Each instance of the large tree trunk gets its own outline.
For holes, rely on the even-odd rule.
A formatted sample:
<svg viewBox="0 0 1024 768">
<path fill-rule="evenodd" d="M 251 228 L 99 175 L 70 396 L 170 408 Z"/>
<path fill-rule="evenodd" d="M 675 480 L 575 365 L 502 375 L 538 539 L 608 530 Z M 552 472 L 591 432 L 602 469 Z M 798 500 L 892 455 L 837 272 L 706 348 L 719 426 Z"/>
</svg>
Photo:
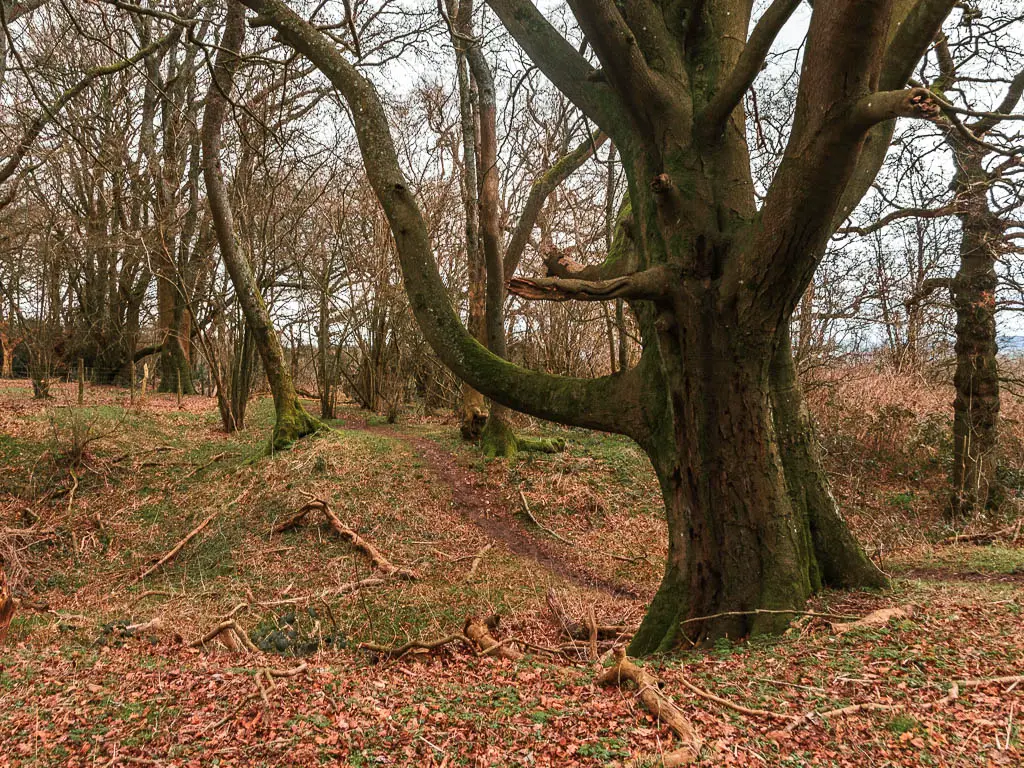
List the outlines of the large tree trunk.
<svg viewBox="0 0 1024 768">
<path fill-rule="evenodd" d="M 255 346 L 260 355 L 273 396 L 275 408 L 275 423 L 270 446 L 272 450 L 282 450 L 300 438 L 322 429 L 323 424 L 307 413 L 300 404 L 280 343 L 246 257 L 238 248 L 235 237 L 232 213 L 220 166 L 220 148 L 222 127 L 227 114 L 228 98 L 245 30 L 245 9 L 235 0 L 229 0 L 225 29 L 207 98 L 202 131 L 203 169 L 209 203 L 222 256 Z"/>
<path fill-rule="evenodd" d="M 801 386 L 796 372 L 788 328 L 777 346 L 770 370 L 772 407 L 775 431 L 791 501 L 799 518 L 804 520 L 810 535 L 809 573 L 813 587 L 827 586 L 835 588 L 884 587 L 887 583 L 886 577 L 866 555 L 847 525 L 838 508 L 822 463 L 812 418 L 803 401 Z"/>
<path fill-rule="evenodd" d="M 524 298 L 591 301 L 624 298 L 638 310 L 644 349 L 638 366 L 611 376 L 584 380 L 526 371 L 481 347 L 460 325 L 437 270 L 427 229 L 398 163 L 383 107 L 371 83 L 315 29 L 278 0 L 244 0 L 289 43 L 319 66 L 360 117 L 355 126 L 368 176 L 391 224 L 412 309 L 434 351 L 460 376 L 508 407 L 569 424 L 633 436 L 651 457 L 665 499 L 670 548 L 664 580 L 632 645 L 633 653 L 669 647 L 684 635 L 699 641 L 779 630 L 824 576 L 811 531 L 811 517 L 792 499 L 812 497 L 806 486 L 793 494 L 775 429 L 770 369 L 780 335 L 825 249 L 847 183 L 856 175 L 858 158 L 870 127 L 898 116 L 934 117 L 936 108 L 925 89 L 901 90 L 953 0 L 934 18 L 892 19 L 892 2 L 814 4 L 791 136 L 783 159 L 760 208 L 756 206 L 742 115 L 742 98 L 796 2 L 772 3 L 743 46 L 749 27 L 749 4 L 713 3 L 680 26 L 658 3 L 572 3 L 583 32 L 603 65 L 598 73 L 530 2 L 489 0 L 489 5 L 549 78 L 614 139 L 626 162 L 632 212 L 622 224 L 635 244 L 635 264 L 608 262 L 561 277 L 513 280 L 509 288 Z"/>
<path fill-rule="evenodd" d="M 689 319 L 689 329 L 659 334 L 663 369 L 670 395 L 657 440 L 647 447 L 661 487 L 667 514 L 669 553 L 663 582 L 629 650 L 634 655 L 668 649 L 685 637 L 696 642 L 779 630 L 792 617 L 752 611 L 800 607 L 814 589 L 815 574 L 806 518 L 800 516 L 791 501 L 774 432 L 768 374 L 771 344 L 745 345 L 725 330 L 730 323 L 710 316 Z"/>
<path fill-rule="evenodd" d="M 630 654 L 643 654 L 668 649 L 684 637 L 693 642 L 775 632 L 788 623 L 793 614 L 759 612 L 801 607 L 806 599 L 824 585 L 839 587 L 882 587 L 887 579 L 867 558 L 838 512 L 820 462 L 810 418 L 801 400 L 787 334 L 776 350 L 739 344 L 724 331 L 708 330 L 706 343 L 680 347 L 691 350 L 664 370 L 676 370 L 672 390 L 687 393 L 686 408 L 672 411 L 673 429 L 648 449 L 661 487 L 668 517 L 669 554 L 666 572 L 652 606 L 631 645 Z M 708 323 L 713 328 L 728 324 Z"/>
<path fill-rule="evenodd" d="M 999 219 L 990 212 L 987 197 L 988 185 L 982 161 L 985 151 L 960 141 L 955 146 L 958 163 L 957 187 L 963 212 L 959 216 L 962 228 L 959 270 L 952 284 L 952 300 L 956 312 L 955 343 L 956 363 L 953 435 L 954 453 L 950 517 L 971 516 L 982 509 L 999 506 L 1003 495 L 997 478 L 998 458 L 998 417 L 1000 406 L 995 316 L 997 278 L 995 269 L 996 255 L 993 246 L 1001 231 Z"/>
</svg>

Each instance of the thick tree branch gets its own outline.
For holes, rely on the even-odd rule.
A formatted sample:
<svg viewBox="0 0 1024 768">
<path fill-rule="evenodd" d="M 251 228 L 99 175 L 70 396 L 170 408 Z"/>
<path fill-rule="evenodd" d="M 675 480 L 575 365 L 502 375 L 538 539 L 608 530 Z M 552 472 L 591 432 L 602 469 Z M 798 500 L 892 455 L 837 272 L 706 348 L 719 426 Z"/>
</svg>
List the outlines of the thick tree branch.
<svg viewBox="0 0 1024 768">
<path fill-rule="evenodd" d="M 528 299 L 553 301 L 604 301 L 614 299 L 655 301 L 667 296 L 672 285 L 678 282 L 679 274 L 665 264 L 650 269 L 607 280 L 591 280 L 553 277 L 545 278 L 514 278 L 509 281 L 509 293 Z"/>
<path fill-rule="evenodd" d="M 982 118 L 968 127 L 977 138 L 983 136 L 998 125 L 1001 121 L 1009 119 L 1018 120 L 1024 120 L 1024 115 L 1014 115 L 1010 114 L 1024 95 L 1024 69 L 1014 77 L 1009 86 L 1003 100 L 993 113 L 976 113 L 966 110 L 956 110 L 961 114 L 966 114 L 970 116 L 979 116 Z"/>
<path fill-rule="evenodd" d="M 799 5 L 801 0 L 774 0 L 757 22 L 738 60 L 696 123 L 707 136 L 718 136 L 724 129 L 729 116 L 740 103 L 759 72 L 774 41 L 779 32 Z"/>
<path fill-rule="evenodd" d="M 878 123 L 901 117 L 923 119 L 933 119 L 939 116 L 941 109 L 939 104 L 928 89 L 919 87 L 909 89 L 877 92 L 861 98 L 854 107 L 850 125 L 857 129 L 866 129 Z"/>
<path fill-rule="evenodd" d="M 899 4 L 890 21 L 889 41 L 884 55 L 878 88 L 882 90 L 892 90 L 904 88 L 924 53 L 940 33 L 942 24 L 954 6 L 956 0 L 918 0 L 904 11 L 904 3 Z M 837 227 L 847 219 L 871 186 L 884 162 L 895 127 L 895 120 L 877 124 L 870 130 L 864 142 L 853 173 L 845 189 L 838 209 L 833 219 L 833 226 Z"/>
<path fill-rule="evenodd" d="M 258 14 L 255 24 L 274 26 L 280 39 L 306 57 L 325 74 L 349 104 L 368 179 L 381 204 L 393 234 L 411 308 L 432 349 L 449 368 L 477 390 L 514 409 L 559 422 L 643 437 L 639 403 L 640 379 L 636 369 L 622 374 L 594 379 L 579 379 L 549 375 L 521 368 L 489 352 L 466 331 L 452 307 L 435 262 L 427 228 L 399 164 L 384 109 L 374 86 L 348 62 L 334 44 L 280 0 L 241 0 Z"/>
<path fill-rule="evenodd" d="M 568 4 L 602 64 L 602 71 L 628 110 L 631 121 L 650 142 L 658 141 L 655 121 L 667 123 L 677 135 L 687 135 L 691 132 L 692 114 L 691 95 L 686 83 L 669 74 L 650 67 L 638 42 L 638 37 L 626 22 L 613 0 L 568 0 Z"/>
<path fill-rule="evenodd" d="M 846 186 L 851 178 L 870 122 L 858 123 L 856 117 L 862 99 L 875 93 L 890 20 L 892 0 L 866 0 L 814 4 L 792 131 L 782 160 L 764 201 L 754 242 L 754 258 L 735 273 L 736 287 L 757 292 L 767 300 L 755 302 L 759 318 L 748 318 L 753 324 L 773 328 L 787 317 L 812 275 L 823 247 L 834 230 L 833 221 Z"/>
<path fill-rule="evenodd" d="M 953 291 L 954 278 L 943 277 L 941 278 L 929 278 L 924 280 L 919 288 L 904 301 L 905 306 L 911 308 L 919 304 L 929 297 L 935 291 L 942 290 Z"/>
</svg>

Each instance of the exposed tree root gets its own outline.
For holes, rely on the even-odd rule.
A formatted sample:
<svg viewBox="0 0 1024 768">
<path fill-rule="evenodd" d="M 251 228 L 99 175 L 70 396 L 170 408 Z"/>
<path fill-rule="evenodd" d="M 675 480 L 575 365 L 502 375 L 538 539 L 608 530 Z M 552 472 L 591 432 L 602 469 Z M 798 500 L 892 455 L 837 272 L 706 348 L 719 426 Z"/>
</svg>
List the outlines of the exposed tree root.
<svg viewBox="0 0 1024 768">
<path fill-rule="evenodd" d="M 595 682 L 600 685 L 615 685 L 621 687 L 625 681 L 633 682 L 637 689 L 637 696 L 644 707 L 661 722 L 665 723 L 676 735 L 682 743 L 682 748 L 661 758 L 665 765 L 683 765 L 695 762 L 699 755 L 702 741 L 691 723 L 668 697 L 661 693 L 659 682 L 655 677 L 626 657 L 624 648 L 618 647 L 614 650 L 615 664 L 598 675 Z M 674 762 L 668 762 L 670 756 Z"/>
<path fill-rule="evenodd" d="M 310 511 L 318 510 L 322 511 L 328 523 L 335 532 L 365 554 L 370 560 L 374 568 L 389 576 L 406 580 L 415 580 L 418 576 L 413 570 L 396 567 L 371 543 L 362 538 L 359 534 L 344 524 L 331 509 L 326 501 L 316 498 L 311 498 L 296 514 L 275 526 L 272 533 L 279 533 L 299 525 L 305 518 Z"/>
<path fill-rule="evenodd" d="M 723 698 L 719 697 L 712 693 L 700 688 L 685 680 L 681 680 L 682 685 L 692 692 L 701 697 L 727 708 L 742 714 L 751 716 L 764 717 L 771 719 L 789 721 L 795 720 L 796 716 L 781 713 L 749 708 Z"/>
<path fill-rule="evenodd" d="M 564 451 L 566 444 L 563 438 L 535 438 L 517 435 L 503 418 L 488 418 L 480 434 L 480 443 L 483 454 L 490 458 L 514 458 L 517 453 L 524 452 L 559 453 Z"/>
<path fill-rule="evenodd" d="M 151 566 L 142 572 L 132 583 L 136 583 L 144 579 L 175 558 L 185 545 L 209 525 L 209 524 L 217 514 L 216 511 L 212 513 L 182 539 L 169 551 L 159 559 Z"/>
<path fill-rule="evenodd" d="M 492 631 L 496 629 L 498 624 L 498 616 L 492 616 L 485 619 L 475 616 L 471 616 L 466 619 L 463 631 L 464 636 L 478 649 L 478 655 L 486 655 L 516 661 L 522 658 L 523 654 L 508 641 L 499 641 L 492 635 Z"/>
</svg>

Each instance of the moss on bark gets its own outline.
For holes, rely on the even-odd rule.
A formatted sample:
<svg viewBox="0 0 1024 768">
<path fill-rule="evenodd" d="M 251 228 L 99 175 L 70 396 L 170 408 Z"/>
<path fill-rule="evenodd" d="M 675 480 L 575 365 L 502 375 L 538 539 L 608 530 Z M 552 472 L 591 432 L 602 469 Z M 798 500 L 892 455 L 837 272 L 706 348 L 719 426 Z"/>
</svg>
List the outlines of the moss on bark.
<svg viewBox="0 0 1024 768">
<path fill-rule="evenodd" d="M 523 436 L 517 436 L 501 414 L 495 415 L 493 410 L 480 435 L 481 450 L 487 458 L 513 458 L 520 452 L 558 453 L 564 451 L 566 446 L 565 440 L 561 438 L 539 438 Z"/>
<path fill-rule="evenodd" d="M 275 423 L 269 448 L 270 453 L 287 449 L 300 438 L 330 428 L 307 412 L 297 400 L 277 408 Z"/>
</svg>

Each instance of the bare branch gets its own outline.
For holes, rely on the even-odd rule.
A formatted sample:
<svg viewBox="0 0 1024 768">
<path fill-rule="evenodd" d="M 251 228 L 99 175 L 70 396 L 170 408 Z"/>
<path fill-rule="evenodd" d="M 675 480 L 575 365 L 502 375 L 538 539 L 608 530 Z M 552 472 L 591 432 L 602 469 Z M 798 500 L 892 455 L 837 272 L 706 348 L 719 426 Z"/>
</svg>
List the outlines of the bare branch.
<svg viewBox="0 0 1024 768">
<path fill-rule="evenodd" d="M 590 64 L 550 23 L 530 0 L 487 0 L 488 5 L 500 19 L 507 30 L 549 80 L 585 114 L 608 133 L 612 124 L 621 122 L 625 119 L 607 83 L 599 82 L 596 71 Z"/>
<path fill-rule="evenodd" d="M 546 200 L 556 188 L 585 163 L 606 140 L 607 136 L 602 132 L 586 138 L 577 148 L 560 159 L 534 181 L 524 206 L 505 251 L 503 272 L 506 276 L 513 275 L 518 266 L 534 226 Z"/>
<path fill-rule="evenodd" d="M 943 207 L 933 209 L 921 208 L 912 208 L 902 209 L 891 212 L 875 222 L 864 227 L 844 227 L 837 230 L 836 234 L 853 234 L 864 236 L 871 234 L 887 226 L 895 221 L 908 218 L 931 219 L 954 215 L 957 211 L 957 205 L 951 204 Z"/>
</svg>

